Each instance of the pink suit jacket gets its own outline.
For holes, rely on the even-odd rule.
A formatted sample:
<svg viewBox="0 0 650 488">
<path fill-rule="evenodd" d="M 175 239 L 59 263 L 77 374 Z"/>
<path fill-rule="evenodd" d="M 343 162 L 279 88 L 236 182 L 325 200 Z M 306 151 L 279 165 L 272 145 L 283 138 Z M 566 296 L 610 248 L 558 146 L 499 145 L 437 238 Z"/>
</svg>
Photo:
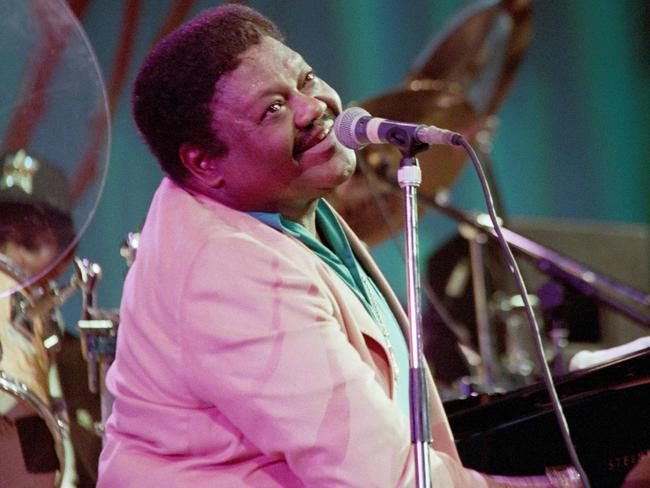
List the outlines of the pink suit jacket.
<svg viewBox="0 0 650 488">
<path fill-rule="evenodd" d="M 121 307 L 116 360 L 108 373 L 107 384 L 115 399 L 100 463 L 99 488 L 154 487 L 399 487 L 415 485 L 408 422 L 393 399 L 392 366 L 383 337 L 364 307 L 340 277 L 299 241 L 283 234 L 252 217 L 202 197 L 193 196 L 166 178 L 156 193 L 142 233 L 138 255 L 126 279 Z M 432 387 L 431 404 L 435 449 L 430 452 L 433 486 L 486 486 L 481 476 L 460 466 L 438 395 Z M 357 256 L 381 288 L 403 325 L 405 319 L 402 309 L 360 241 L 346 229 Z"/>
</svg>

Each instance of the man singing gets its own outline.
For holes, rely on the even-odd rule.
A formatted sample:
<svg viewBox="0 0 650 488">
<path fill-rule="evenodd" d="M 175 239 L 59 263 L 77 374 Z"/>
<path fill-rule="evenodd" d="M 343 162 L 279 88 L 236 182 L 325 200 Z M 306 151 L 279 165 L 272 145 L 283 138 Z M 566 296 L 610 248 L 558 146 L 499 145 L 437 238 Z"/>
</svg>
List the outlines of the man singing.
<svg viewBox="0 0 650 488">
<path fill-rule="evenodd" d="M 281 34 L 269 20 L 247 7 L 230 5 L 207 11 L 164 39 L 147 57 L 134 85 L 133 106 L 137 126 L 167 175 L 154 196 L 141 236 L 137 257 L 127 277 L 121 307 L 116 360 L 106 380 L 115 400 L 100 461 L 99 487 L 392 487 L 415 486 L 408 417 L 397 398 L 408 380 L 398 323 L 406 320 L 400 306 L 363 246 L 322 198 L 346 181 L 355 169 L 355 154 L 337 141 L 331 127 L 342 106 L 337 93 L 314 73 L 305 60 L 285 45 Z M 433 487 L 551 486 L 545 478 L 502 482 L 462 467 L 435 388 L 430 387 L 433 445 L 429 455 Z"/>
</svg>

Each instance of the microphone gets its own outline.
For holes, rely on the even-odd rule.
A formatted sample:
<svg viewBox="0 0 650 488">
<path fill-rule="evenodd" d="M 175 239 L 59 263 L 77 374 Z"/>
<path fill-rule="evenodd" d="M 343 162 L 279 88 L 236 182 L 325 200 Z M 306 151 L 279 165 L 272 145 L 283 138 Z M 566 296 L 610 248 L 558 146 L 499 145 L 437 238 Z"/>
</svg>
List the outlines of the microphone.
<svg viewBox="0 0 650 488">
<path fill-rule="evenodd" d="M 369 144 L 380 144 L 385 143 L 404 146 L 414 141 L 425 144 L 461 145 L 462 136 L 460 134 L 433 126 L 400 122 L 372 116 L 364 109 L 357 107 L 350 107 L 342 112 L 336 119 L 334 125 L 335 133 L 339 141 L 345 146 L 354 150 L 358 150 Z"/>
</svg>

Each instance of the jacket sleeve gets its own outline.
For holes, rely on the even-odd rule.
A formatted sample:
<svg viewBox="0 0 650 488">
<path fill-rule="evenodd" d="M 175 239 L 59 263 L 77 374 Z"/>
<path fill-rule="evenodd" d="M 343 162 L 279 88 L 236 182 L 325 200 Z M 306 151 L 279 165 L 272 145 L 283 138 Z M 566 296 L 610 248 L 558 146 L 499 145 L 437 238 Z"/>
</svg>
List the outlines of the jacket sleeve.
<svg viewBox="0 0 650 488">
<path fill-rule="evenodd" d="M 219 240 L 218 246 L 208 244 L 194 257 L 188 275 L 182 281 L 182 298 L 176 321 L 184 330 L 181 347 L 185 358 L 187 381 L 193 394 L 209 405 L 213 405 L 259 450 L 271 458 L 284 459 L 295 474 L 307 486 L 330 487 L 390 487 L 415 486 L 408 422 L 376 381 L 374 371 L 349 343 L 335 312 L 336 305 L 314 266 L 307 261 L 296 260 L 247 236 L 239 235 Z M 446 487 L 457 486 L 485 487 L 482 476 L 463 468 L 451 456 L 431 450 L 432 486 Z"/>
</svg>

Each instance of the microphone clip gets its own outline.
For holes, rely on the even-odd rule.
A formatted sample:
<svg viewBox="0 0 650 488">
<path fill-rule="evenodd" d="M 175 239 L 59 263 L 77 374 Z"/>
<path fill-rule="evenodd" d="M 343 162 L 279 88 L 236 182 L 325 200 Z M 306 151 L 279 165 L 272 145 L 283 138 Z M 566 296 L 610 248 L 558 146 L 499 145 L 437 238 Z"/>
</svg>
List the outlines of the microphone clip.
<svg viewBox="0 0 650 488">
<path fill-rule="evenodd" d="M 424 126 L 413 127 L 409 126 L 393 126 L 386 133 L 386 138 L 389 143 L 399 150 L 402 156 L 400 163 L 400 167 L 407 165 L 415 165 L 418 161 L 412 161 L 418 153 L 423 152 L 429 149 L 429 144 L 418 141 L 417 134 L 419 128 Z"/>
</svg>

